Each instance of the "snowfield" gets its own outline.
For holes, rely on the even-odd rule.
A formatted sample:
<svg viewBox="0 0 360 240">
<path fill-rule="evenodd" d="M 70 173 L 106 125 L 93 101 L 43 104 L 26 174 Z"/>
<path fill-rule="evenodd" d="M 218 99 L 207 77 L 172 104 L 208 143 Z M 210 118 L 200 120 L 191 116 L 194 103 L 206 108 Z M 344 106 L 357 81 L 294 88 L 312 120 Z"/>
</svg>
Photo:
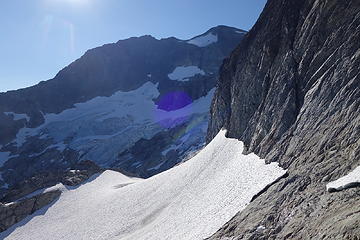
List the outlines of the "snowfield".
<svg viewBox="0 0 360 240">
<path fill-rule="evenodd" d="M 201 75 L 205 75 L 205 72 L 198 67 L 196 66 L 179 66 L 181 67 L 176 67 L 174 71 L 172 73 L 168 74 L 168 76 L 170 80 L 181 81 L 189 81 L 189 78 L 194 77 L 194 76 L 199 74 Z"/>
<path fill-rule="evenodd" d="M 335 181 L 328 183 L 326 187 L 328 192 L 339 191 L 356 186 L 360 186 L 360 166 L 359 166 L 347 175 Z"/>
<path fill-rule="evenodd" d="M 14 121 L 16 121 L 24 119 L 28 122 L 30 121 L 30 117 L 26 114 L 19 114 L 11 112 L 4 112 L 5 115 L 12 117 Z"/>
<path fill-rule="evenodd" d="M 285 170 L 281 169 L 276 163 L 267 164 L 254 154 L 243 155 L 243 143 L 235 139 L 226 139 L 225 131 L 221 131 L 212 142 L 197 155 L 190 160 L 167 171 L 146 180 L 132 179 L 114 171 L 106 171 L 94 180 L 75 189 L 64 191 L 59 199 L 45 211 L 41 210 L 18 224 L 4 233 L 0 234 L 0 238 L 21 240 L 62 239 L 87 239 L 115 239 L 140 240 L 144 239 L 163 240 L 167 239 L 186 240 L 203 239 L 213 234 L 237 213 L 245 208 L 253 196 L 285 174 Z"/>
<path fill-rule="evenodd" d="M 199 47 L 205 47 L 217 42 L 218 42 L 218 37 L 217 35 L 210 32 L 210 33 L 207 34 L 202 36 L 197 37 L 188 41 L 189 44 L 191 44 L 195 45 Z"/>
</svg>

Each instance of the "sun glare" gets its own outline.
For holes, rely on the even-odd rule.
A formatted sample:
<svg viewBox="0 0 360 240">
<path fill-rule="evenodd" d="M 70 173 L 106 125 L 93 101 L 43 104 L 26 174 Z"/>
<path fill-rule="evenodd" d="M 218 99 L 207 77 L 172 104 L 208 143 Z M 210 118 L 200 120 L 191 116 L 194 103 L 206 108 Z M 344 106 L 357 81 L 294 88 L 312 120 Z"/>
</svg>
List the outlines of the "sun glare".
<svg viewBox="0 0 360 240">
<path fill-rule="evenodd" d="M 57 4 L 61 4 L 78 5 L 85 5 L 89 3 L 91 1 L 89 0 L 45 0 L 48 2 L 46 3 Z"/>
</svg>

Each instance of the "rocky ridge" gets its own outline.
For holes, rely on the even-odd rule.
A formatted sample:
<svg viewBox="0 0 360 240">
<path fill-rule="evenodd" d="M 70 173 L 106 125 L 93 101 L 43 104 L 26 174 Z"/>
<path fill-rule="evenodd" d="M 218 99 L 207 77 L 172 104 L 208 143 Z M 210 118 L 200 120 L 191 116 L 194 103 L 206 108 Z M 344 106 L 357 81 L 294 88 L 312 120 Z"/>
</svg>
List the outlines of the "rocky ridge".
<svg viewBox="0 0 360 240">
<path fill-rule="evenodd" d="M 103 171 L 103 170 L 93 163 L 89 161 L 85 161 L 78 164 L 68 171 L 58 172 L 49 172 L 37 175 L 18 184 L 1 199 L 0 200 L 0 232 L 4 231 L 21 221 L 30 215 L 41 209 L 45 211 L 47 206 L 57 200 L 60 196 L 62 192 L 60 185 L 69 188 L 76 188 L 90 179 Z"/>
<path fill-rule="evenodd" d="M 288 176 L 282 179 L 256 198 L 245 210 L 238 214 L 210 239 L 360 239 L 360 188 L 353 188 L 334 193 L 326 192 L 326 184 L 343 176 L 360 165 L 360 74 L 360 2 L 353 0 L 348 1 L 286 0 L 269 0 L 257 23 L 221 68 L 220 79 L 212 104 L 211 117 L 208 134 L 208 140 L 212 139 L 221 128 L 226 128 L 229 136 L 244 141 L 247 153 L 254 152 L 269 162 L 275 161 L 288 170 Z"/>
</svg>

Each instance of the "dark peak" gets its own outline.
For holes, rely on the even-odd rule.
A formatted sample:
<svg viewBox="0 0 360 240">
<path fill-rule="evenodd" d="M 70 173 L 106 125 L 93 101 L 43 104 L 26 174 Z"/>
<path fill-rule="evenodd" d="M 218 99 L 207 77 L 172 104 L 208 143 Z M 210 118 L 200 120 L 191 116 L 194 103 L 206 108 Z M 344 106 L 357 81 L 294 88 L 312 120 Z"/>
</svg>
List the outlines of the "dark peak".
<svg viewBox="0 0 360 240">
<path fill-rule="evenodd" d="M 122 40 L 120 40 L 116 43 L 119 43 L 127 41 L 150 41 L 159 40 L 157 39 L 151 35 L 142 35 L 144 36 L 134 37 L 129 38 Z"/>
<path fill-rule="evenodd" d="M 212 28 L 207 31 L 208 32 L 225 32 L 223 31 L 232 32 L 230 31 L 235 32 L 240 32 L 247 33 L 247 31 L 233 27 L 228 26 L 224 25 L 219 25 L 217 26 Z"/>
<path fill-rule="evenodd" d="M 233 27 L 223 25 L 219 25 L 210 29 L 202 35 L 209 34 L 207 33 L 220 34 L 239 33 L 247 33 L 247 31 Z"/>
<path fill-rule="evenodd" d="M 217 26 L 209 29 L 209 30 L 202 34 L 194 37 L 189 40 L 191 40 L 195 39 L 199 37 L 205 36 L 209 34 L 217 35 L 220 39 L 227 36 L 232 36 L 235 34 L 243 35 L 247 33 L 247 31 L 233 27 L 231 27 L 224 25 L 219 25 Z"/>
</svg>

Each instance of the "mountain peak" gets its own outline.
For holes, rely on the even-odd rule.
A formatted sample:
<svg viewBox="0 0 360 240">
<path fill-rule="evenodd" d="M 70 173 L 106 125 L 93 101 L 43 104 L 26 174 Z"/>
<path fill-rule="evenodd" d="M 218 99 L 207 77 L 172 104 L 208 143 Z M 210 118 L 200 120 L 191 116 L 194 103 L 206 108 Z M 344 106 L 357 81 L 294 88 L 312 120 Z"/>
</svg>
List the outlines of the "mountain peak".
<svg viewBox="0 0 360 240">
<path fill-rule="evenodd" d="M 218 42 L 226 42 L 229 37 L 229 36 L 240 35 L 245 35 L 247 32 L 243 30 L 223 25 L 219 25 L 210 29 L 204 33 L 193 38 L 187 41 L 189 43 L 195 45 L 199 47 L 205 47 L 209 46 Z"/>
</svg>

